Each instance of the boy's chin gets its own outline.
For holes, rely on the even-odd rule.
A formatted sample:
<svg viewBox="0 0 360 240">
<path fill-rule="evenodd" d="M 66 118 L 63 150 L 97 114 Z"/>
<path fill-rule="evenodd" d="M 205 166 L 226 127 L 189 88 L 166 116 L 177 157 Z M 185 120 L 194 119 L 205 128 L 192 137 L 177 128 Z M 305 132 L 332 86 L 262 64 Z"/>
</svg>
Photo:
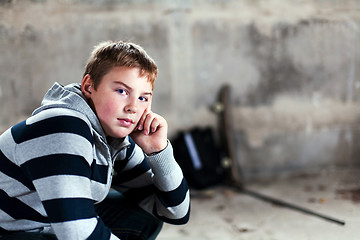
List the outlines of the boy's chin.
<svg viewBox="0 0 360 240">
<path fill-rule="evenodd" d="M 110 137 L 115 138 L 124 138 L 129 135 L 132 131 L 133 130 L 125 131 L 124 130 L 122 131 L 111 132 L 110 134 L 106 134 Z"/>
</svg>

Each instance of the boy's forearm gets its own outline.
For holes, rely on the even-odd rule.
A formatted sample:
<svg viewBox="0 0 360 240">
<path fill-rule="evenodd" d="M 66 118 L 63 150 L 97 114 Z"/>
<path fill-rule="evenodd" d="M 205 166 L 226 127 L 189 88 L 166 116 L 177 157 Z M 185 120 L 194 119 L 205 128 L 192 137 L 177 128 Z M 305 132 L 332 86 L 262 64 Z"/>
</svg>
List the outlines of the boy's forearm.
<svg viewBox="0 0 360 240">
<path fill-rule="evenodd" d="M 177 163 L 173 155 L 173 149 L 169 140 L 166 148 L 159 152 L 150 156 L 147 156 L 147 159 L 154 175 L 153 177 L 154 183 L 161 191 L 170 191 L 177 187 L 183 179 L 183 175 L 181 169 Z"/>
<path fill-rule="evenodd" d="M 181 169 L 175 160 L 173 154 L 173 150 L 169 141 L 168 146 L 162 151 L 152 156 L 148 157 L 148 161 L 152 169 L 153 175 L 153 183 L 159 191 L 157 194 L 157 200 L 161 204 L 158 204 L 154 213 L 157 217 L 166 222 L 174 224 L 184 224 L 189 220 L 190 204 L 190 198 L 189 189 L 186 181 L 183 176 Z"/>
</svg>

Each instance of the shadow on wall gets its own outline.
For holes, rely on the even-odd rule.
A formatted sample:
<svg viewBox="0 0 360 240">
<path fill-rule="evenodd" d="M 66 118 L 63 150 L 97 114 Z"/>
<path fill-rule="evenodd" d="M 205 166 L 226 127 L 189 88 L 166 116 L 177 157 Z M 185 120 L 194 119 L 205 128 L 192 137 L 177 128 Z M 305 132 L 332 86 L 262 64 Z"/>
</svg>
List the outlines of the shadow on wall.
<svg viewBox="0 0 360 240">
<path fill-rule="evenodd" d="M 325 167 L 342 165 L 359 166 L 359 126 L 360 112 L 358 106 L 360 81 L 355 77 L 359 75 L 360 56 L 359 51 L 360 32 L 356 24 L 349 20 L 340 21 L 317 19 L 312 19 L 294 24 L 279 24 L 273 27 L 271 33 L 264 33 L 254 24 L 245 26 L 202 23 L 194 27 L 195 44 L 199 50 L 195 60 L 195 68 L 199 70 L 196 74 L 198 89 L 205 85 L 211 89 L 218 89 L 224 81 L 232 85 L 236 139 L 238 160 L 246 179 L 265 178 L 305 171 L 317 172 Z M 212 97 L 199 94 L 197 98 L 197 104 L 211 103 Z M 210 36 L 215 34 L 223 37 L 215 39 Z"/>
</svg>

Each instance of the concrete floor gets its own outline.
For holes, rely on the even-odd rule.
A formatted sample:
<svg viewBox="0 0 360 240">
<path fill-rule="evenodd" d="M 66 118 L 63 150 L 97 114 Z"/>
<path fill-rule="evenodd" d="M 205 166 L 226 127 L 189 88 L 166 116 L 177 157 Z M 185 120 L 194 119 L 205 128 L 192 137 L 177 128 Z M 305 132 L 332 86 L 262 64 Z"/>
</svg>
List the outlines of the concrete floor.
<svg viewBox="0 0 360 240">
<path fill-rule="evenodd" d="M 321 218 L 294 210 L 278 206 L 243 193 L 239 193 L 225 186 L 216 187 L 202 191 L 191 191 L 192 197 L 192 210 L 189 224 L 182 226 L 175 226 L 166 224 L 157 239 L 162 240 L 228 240 L 324 240 L 360 240 L 360 169 L 356 168 L 346 169 L 326 169 L 316 174 L 310 174 L 288 178 L 283 178 L 265 182 L 255 182 L 247 185 L 248 189 L 322 214 L 345 222 L 345 226 Z"/>
</svg>

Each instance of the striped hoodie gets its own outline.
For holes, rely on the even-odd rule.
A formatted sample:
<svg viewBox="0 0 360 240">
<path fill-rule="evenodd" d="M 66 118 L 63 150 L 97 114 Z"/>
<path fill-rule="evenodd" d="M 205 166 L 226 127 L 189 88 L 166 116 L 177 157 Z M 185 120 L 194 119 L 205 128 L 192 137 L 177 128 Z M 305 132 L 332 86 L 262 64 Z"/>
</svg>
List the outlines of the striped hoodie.
<svg viewBox="0 0 360 240">
<path fill-rule="evenodd" d="M 112 188 L 121 192 L 144 209 L 165 222 L 173 224 L 184 224 L 189 220 L 190 206 L 189 190 L 180 168 L 174 159 L 170 142 L 162 152 L 148 157 L 130 138 L 107 140 L 96 116 L 89 106 L 81 93 L 80 84 L 74 84 L 63 87 L 56 82 L 45 96 L 40 107 L 36 109 L 30 118 L 17 124 L 3 133 L 0 137 L 0 230 L 15 231 L 38 231 L 55 233 L 58 239 L 72 240 L 79 239 L 118 239 L 103 223 L 94 210 L 94 204 L 101 202 Z"/>
</svg>

